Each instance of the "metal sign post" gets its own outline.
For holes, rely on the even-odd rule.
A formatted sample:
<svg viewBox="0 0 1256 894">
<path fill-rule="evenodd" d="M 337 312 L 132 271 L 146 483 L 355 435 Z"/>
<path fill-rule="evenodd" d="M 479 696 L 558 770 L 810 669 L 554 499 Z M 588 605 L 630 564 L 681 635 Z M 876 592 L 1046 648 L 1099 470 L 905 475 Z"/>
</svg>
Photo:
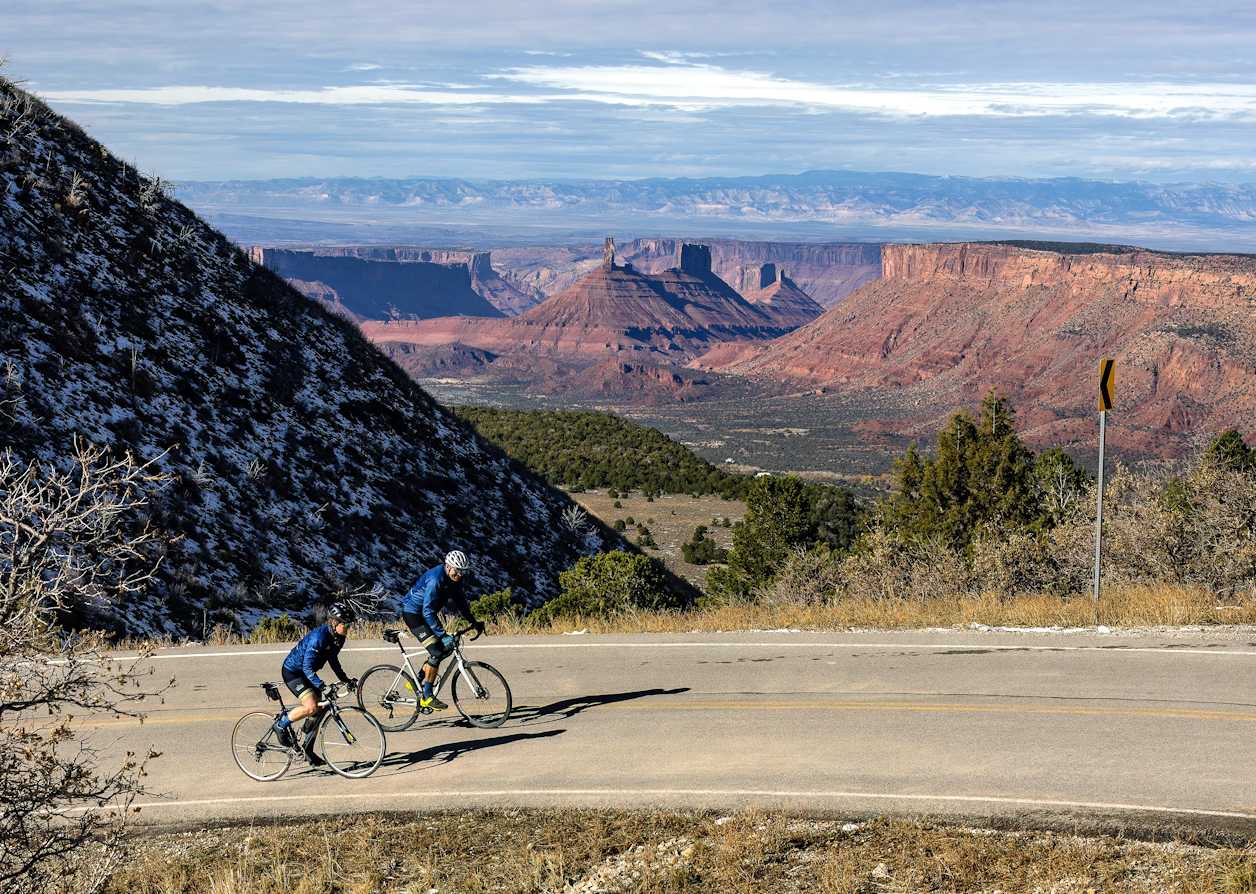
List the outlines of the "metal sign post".
<svg viewBox="0 0 1256 894">
<path fill-rule="evenodd" d="M 1101 585 L 1102 528 L 1106 427 L 1106 415 L 1112 409 L 1114 388 L 1114 359 L 1103 359 L 1101 363 L 1099 390 L 1099 414 L 1100 420 L 1097 489 L 1096 539 L 1094 581 L 1094 612 L 1096 627 L 1099 620 L 1099 600 Z"/>
</svg>

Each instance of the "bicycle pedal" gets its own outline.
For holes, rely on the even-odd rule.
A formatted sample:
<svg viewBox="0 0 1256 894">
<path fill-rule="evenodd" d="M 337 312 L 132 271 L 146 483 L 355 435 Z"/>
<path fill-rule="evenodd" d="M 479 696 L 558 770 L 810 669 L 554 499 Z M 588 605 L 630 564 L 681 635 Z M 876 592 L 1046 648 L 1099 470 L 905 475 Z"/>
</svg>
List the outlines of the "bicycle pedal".
<svg viewBox="0 0 1256 894">
<path fill-rule="evenodd" d="M 433 709 L 431 707 L 423 706 L 418 707 L 418 712 L 425 715 L 429 715 L 433 713 Z"/>
</svg>

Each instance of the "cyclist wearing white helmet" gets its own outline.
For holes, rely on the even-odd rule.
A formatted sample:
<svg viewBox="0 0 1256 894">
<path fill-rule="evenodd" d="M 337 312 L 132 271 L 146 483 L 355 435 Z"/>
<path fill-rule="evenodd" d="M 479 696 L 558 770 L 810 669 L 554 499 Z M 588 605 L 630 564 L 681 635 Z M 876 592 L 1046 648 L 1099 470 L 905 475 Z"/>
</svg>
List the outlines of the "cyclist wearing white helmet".
<svg viewBox="0 0 1256 894">
<path fill-rule="evenodd" d="M 474 619 L 466 596 L 463 590 L 463 579 L 471 571 L 471 563 L 464 552 L 456 549 L 447 553 L 443 563 L 430 569 L 421 576 L 402 601 L 402 618 L 412 633 L 427 650 L 429 656 L 423 666 L 423 681 L 420 705 L 435 710 L 442 710 L 448 707 L 446 703 L 433 695 L 433 687 L 441 661 L 453 651 L 453 639 L 440 623 L 439 613 L 454 610 L 477 630 L 482 632 L 485 626 Z"/>
<path fill-rule="evenodd" d="M 292 722 L 305 718 L 316 719 L 321 712 L 318 703 L 324 684 L 316 672 L 328 663 L 339 679 L 353 689 L 358 681 L 346 677 L 338 657 L 347 637 L 347 628 L 356 618 L 356 611 L 348 602 L 336 602 L 327 609 L 327 623 L 312 630 L 293 648 L 282 664 L 281 672 L 284 682 L 300 703 L 286 712 L 275 724 L 280 743 L 289 748 L 296 748 L 297 740 L 291 728 Z M 324 763 L 313 751 L 313 724 L 307 722 L 304 732 L 309 734 L 303 746 L 307 760 L 314 767 Z"/>
</svg>

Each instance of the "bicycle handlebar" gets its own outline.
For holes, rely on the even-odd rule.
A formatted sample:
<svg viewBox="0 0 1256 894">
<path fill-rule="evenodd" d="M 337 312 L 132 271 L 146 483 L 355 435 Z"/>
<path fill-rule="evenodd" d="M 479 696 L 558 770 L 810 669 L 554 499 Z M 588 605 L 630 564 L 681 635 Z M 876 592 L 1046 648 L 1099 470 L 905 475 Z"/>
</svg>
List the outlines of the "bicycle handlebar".
<svg viewBox="0 0 1256 894">
<path fill-rule="evenodd" d="M 338 700 L 341 696 L 347 694 L 352 691 L 349 687 L 349 683 L 340 682 L 337 682 L 326 685 L 321 692 L 321 697 L 318 703 L 320 707 L 325 707 L 332 701 Z M 341 687 L 344 687 L 345 691 L 341 692 Z"/>
</svg>

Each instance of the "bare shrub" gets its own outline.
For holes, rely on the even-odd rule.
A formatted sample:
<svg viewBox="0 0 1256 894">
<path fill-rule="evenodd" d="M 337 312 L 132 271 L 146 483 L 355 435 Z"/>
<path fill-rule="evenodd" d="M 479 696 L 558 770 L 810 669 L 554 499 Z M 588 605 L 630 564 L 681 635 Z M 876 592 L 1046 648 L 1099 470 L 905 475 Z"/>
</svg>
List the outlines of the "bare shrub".
<svg viewBox="0 0 1256 894">
<path fill-rule="evenodd" d="M 881 528 L 876 528 L 861 536 L 856 548 L 841 564 L 839 575 L 844 592 L 852 599 L 863 601 L 907 598 L 911 588 L 910 559 L 898 538 Z"/>
<path fill-rule="evenodd" d="M 1251 592 L 1256 585 L 1256 473 L 1228 468 L 1205 457 L 1190 472 L 1150 467 L 1135 471 L 1118 465 L 1105 492 L 1103 576 L 1108 582 L 1133 584 L 1165 583 L 1183 587 L 1202 587 L 1222 597 Z M 1093 570 L 1095 492 L 1091 487 L 1074 512 L 1053 531 L 1050 537 L 1053 560 L 1072 590 L 1085 589 Z"/>
<path fill-rule="evenodd" d="M 134 518 L 152 490 L 167 480 L 129 455 L 122 458 L 77 443 L 69 471 L 54 470 L 39 462 L 22 463 L 10 450 L 0 456 L 0 843 L 0 888 L 15 894 L 46 890 L 54 881 L 73 874 L 78 890 L 96 890 L 119 852 L 118 845 L 135 797 L 142 792 L 146 757 L 129 753 L 111 766 L 91 744 L 78 738 L 69 711 L 134 715 L 137 704 L 152 693 L 140 689 L 140 660 L 120 661 L 109 657 L 106 638 L 97 632 L 69 632 L 57 621 L 87 606 L 99 606 L 127 598 L 145 586 L 155 570 L 156 534 L 146 527 L 135 528 Z M 100 836 L 108 845 L 93 858 L 84 849 Z M 67 858 L 79 857 L 67 869 Z"/>
<path fill-rule="evenodd" d="M 795 548 L 787 558 L 785 563 L 763 597 L 767 602 L 778 605 L 815 606 L 827 604 L 837 598 L 843 586 L 840 556 L 826 546 L 820 546 L 812 549 Z"/>
<path fill-rule="evenodd" d="M 955 599 L 970 595 L 972 588 L 972 574 L 964 557 L 936 538 L 905 543 L 886 530 L 877 528 L 862 536 L 856 549 L 842 562 L 839 574 L 845 596 L 856 600 L 877 599 L 923 600 L 928 599 Z"/>
<path fill-rule="evenodd" d="M 1019 593 L 1043 592 L 1056 589 L 1056 575 L 1050 543 L 1030 532 L 1010 531 L 1000 525 L 993 524 L 986 527 L 974 541 L 972 553 L 973 582 L 976 589 L 1007 599 Z"/>
</svg>

